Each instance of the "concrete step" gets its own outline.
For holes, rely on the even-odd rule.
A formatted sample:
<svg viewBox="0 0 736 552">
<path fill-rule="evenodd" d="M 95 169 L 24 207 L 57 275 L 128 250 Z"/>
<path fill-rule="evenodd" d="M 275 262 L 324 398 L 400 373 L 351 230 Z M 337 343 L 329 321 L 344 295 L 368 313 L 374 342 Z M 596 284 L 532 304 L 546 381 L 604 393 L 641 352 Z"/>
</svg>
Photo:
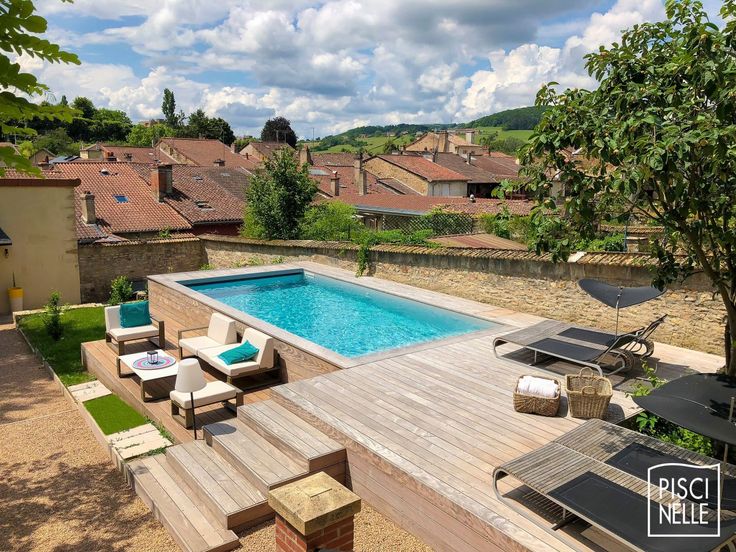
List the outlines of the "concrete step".
<svg viewBox="0 0 736 552">
<path fill-rule="evenodd" d="M 154 515 L 166 528 L 177 544 L 186 552 L 223 552 L 235 549 L 239 546 L 238 536 L 232 531 L 222 528 L 209 511 L 199 503 L 191 488 L 182 480 L 163 454 L 132 460 L 128 465 L 132 484 L 136 492 L 152 511 Z"/>
<path fill-rule="evenodd" d="M 256 488 L 221 456 L 202 441 L 194 441 L 172 447 L 167 450 L 168 463 L 187 484 L 195 494 L 217 519 L 222 527 L 239 530 L 255 525 L 273 516 L 273 511 L 268 505 L 266 496 Z"/>
<path fill-rule="evenodd" d="M 271 400 L 266 400 L 238 407 L 238 420 L 252 429 L 295 462 L 301 465 L 311 473 L 327 469 L 337 464 L 344 463 L 346 459 L 346 453 L 344 447 L 330 438 L 320 431 L 282 406 Z"/>
</svg>

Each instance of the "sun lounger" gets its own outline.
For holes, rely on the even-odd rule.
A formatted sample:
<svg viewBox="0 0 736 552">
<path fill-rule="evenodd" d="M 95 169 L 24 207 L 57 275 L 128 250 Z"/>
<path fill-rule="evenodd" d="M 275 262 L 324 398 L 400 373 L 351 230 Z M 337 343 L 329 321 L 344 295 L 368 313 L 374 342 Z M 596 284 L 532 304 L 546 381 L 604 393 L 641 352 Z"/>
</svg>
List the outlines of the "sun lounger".
<svg viewBox="0 0 736 552">
<path fill-rule="evenodd" d="M 209 325 L 205 327 L 181 329 L 178 332 L 178 342 L 180 358 L 191 357 L 196 357 L 202 349 L 210 348 L 237 343 L 236 321 L 219 313 L 213 313 L 210 318 Z M 200 330 L 207 328 L 207 334 L 205 335 L 183 338 L 183 333 Z"/>
<path fill-rule="evenodd" d="M 530 453 L 498 467 L 493 474 L 494 489 L 498 498 L 510 507 L 534 523 L 540 524 L 539 520 L 513 501 L 503 497 L 498 488 L 498 480 L 510 476 L 562 507 L 564 520 L 553 528 L 542 526 L 546 531 L 576 548 L 569 538 L 554 531 L 577 516 L 611 536 L 636 550 L 690 552 L 717 550 L 736 537 L 736 521 L 732 511 L 736 504 L 733 482 L 736 474 L 732 465 L 720 464 L 725 478 L 721 511 L 729 510 L 728 515 L 721 515 L 720 537 L 711 537 L 715 527 L 716 509 L 710 511 L 709 525 L 681 525 L 682 534 L 699 535 L 693 538 L 673 537 L 648 537 L 647 509 L 659 507 L 647 499 L 647 469 L 664 461 L 696 465 L 711 465 L 716 461 L 707 457 L 600 420 L 591 420 L 552 442 Z M 668 475 L 680 475 L 674 466 Z M 679 529 L 675 528 L 669 533 L 676 534 Z"/>
<path fill-rule="evenodd" d="M 654 330 L 664 321 L 664 317 L 656 320 L 646 327 L 623 335 L 618 335 L 554 320 L 547 320 L 520 330 L 496 337 L 493 343 L 494 354 L 498 357 L 497 348 L 500 344 L 510 343 L 535 351 L 534 362 L 537 362 L 538 353 L 544 354 L 593 368 L 603 375 L 603 367 L 607 367 L 608 375 L 631 369 L 635 363 L 634 354 L 639 354 L 643 357 L 653 354 L 653 345 L 649 338 Z"/>
</svg>

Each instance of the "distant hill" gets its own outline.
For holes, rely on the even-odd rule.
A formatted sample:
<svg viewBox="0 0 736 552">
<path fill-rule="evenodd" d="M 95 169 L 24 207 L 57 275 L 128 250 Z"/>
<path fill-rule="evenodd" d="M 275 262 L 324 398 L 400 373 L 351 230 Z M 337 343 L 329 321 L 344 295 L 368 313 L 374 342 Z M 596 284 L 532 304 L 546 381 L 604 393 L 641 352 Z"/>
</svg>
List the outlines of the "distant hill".
<svg viewBox="0 0 736 552">
<path fill-rule="evenodd" d="M 484 127 L 500 127 L 505 130 L 532 130 L 539 122 L 543 113 L 546 111 L 547 107 L 540 107 L 532 106 L 502 111 L 491 115 L 479 118 L 464 125 L 471 128 Z"/>
</svg>

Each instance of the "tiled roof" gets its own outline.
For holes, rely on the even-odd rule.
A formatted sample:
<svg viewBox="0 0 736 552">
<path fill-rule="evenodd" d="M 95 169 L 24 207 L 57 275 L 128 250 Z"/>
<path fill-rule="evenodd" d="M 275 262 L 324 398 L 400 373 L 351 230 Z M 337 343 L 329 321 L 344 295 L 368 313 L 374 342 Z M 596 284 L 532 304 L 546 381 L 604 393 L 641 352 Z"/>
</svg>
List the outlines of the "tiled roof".
<svg viewBox="0 0 736 552">
<path fill-rule="evenodd" d="M 345 193 L 358 195 L 357 187 L 354 182 L 354 168 L 352 166 L 320 166 L 314 165 L 310 167 L 310 177 L 317 182 L 318 187 L 321 194 L 329 198 L 332 195 L 330 190 L 332 173 L 335 171 L 340 178 L 340 184 L 341 194 Z M 379 186 L 376 176 L 366 170 L 367 192 L 371 194 L 392 193 Z"/>
<path fill-rule="evenodd" d="M 173 193 L 163 200 L 192 224 L 213 223 L 232 223 L 241 222 L 243 218 L 245 187 L 247 183 L 247 176 L 239 171 L 225 172 L 225 167 L 201 167 L 186 165 L 173 165 L 172 170 L 172 181 Z M 151 165 L 133 165 L 142 178 L 150 183 Z M 219 182 L 221 179 L 227 181 L 227 185 L 236 191 L 235 181 L 239 178 L 242 189 L 238 197 Z M 220 173 L 225 173 L 225 177 Z"/>
<path fill-rule="evenodd" d="M 500 156 L 478 156 L 474 158 L 474 164 L 479 168 L 493 175 L 497 182 L 506 179 L 515 179 L 519 177 L 519 170 L 520 166 L 516 163 L 516 159 L 511 156 L 505 156 L 501 157 Z"/>
<path fill-rule="evenodd" d="M 378 155 L 380 159 L 398 166 L 423 178 L 430 182 L 439 181 L 467 181 L 467 177 L 455 171 L 448 169 L 421 156 L 411 155 Z"/>
<path fill-rule="evenodd" d="M 409 186 L 394 178 L 384 178 L 378 180 L 378 186 L 384 189 L 390 193 L 395 193 L 405 195 L 421 195 L 421 194 Z"/>
<path fill-rule="evenodd" d="M 189 230 L 192 226 L 170 206 L 165 203 L 160 203 L 154 198 L 151 188 L 128 163 L 89 162 L 87 163 L 68 163 L 56 165 L 53 172 L 58 173 L 67 178 L 79 178 L 82 184 L 76 189 L 75 200 L 79 239 L 91 238 L 98 232 L 81 223 L 81 192 L 90 191 L 95 195 L 95 209 L 99 230 L 105 234 L 119 234 L 145 232 L 153 232 L 167 229 L 172 230 Z M 127 200 L 121 203 L 114 196 L 123 196 Z"/>
<path fill-rule="evenodd" d="M 258 168 L 259 162 L 254 159 L 249 159 L 236 153 L 232 152 L 228 146 L 218 140 L 195 139 L 181 138 L 162 138 L 159 142 L 160 146 L 168 146 L 175 150 L 192 164 L 203 166 L 213 166 L 216 159 L 221 159 L 225 161 L 225 168 L 239 168 L 250 172 Z M 162 162 L 169 162 L 164 160 L 162 158 Z"/>
<path fill-rule="evenodd" d="M 483 184 L 491 184 L 499 182 L 504 179 L 499 179 L 496 174 L 478 166 L 476 161 L 480 157 L 471 156 L 471 164 L 467 164 L 467 158 L 453 153 L 438 153 L 436 157 L 436 163 L 454 171 L 464 175 L 470 183 Z"/>
<path fill-rule="evenodd" d="M 112 152 L 116 158 L 118 162 L 149 163 L 153 163 L 161 154 L 157 155 L 157 151 L 152 147 L 141 147 L 127 146 L 107 145 L 102 144 L 103 151 L 108 152 Z M 126 158 L 126 154 L 130 154 L 131 159 Z"/>
<path fill-rule="evenodd" d="M 261 141 L 253 141 L 248 144 L 254 149 L 260 153 L 264 157 L 270 157 L 274 152 L 284 148 L 288 148 L 293 149 L 289 144 L 283 142 Z"/>
<path fill-rule="evenodd" d="M 329 166 L 353 166 L 356 154 L 352 153 L 331 153 L 311 152 L 312 161 L 314 165 Z"/>
</svg>

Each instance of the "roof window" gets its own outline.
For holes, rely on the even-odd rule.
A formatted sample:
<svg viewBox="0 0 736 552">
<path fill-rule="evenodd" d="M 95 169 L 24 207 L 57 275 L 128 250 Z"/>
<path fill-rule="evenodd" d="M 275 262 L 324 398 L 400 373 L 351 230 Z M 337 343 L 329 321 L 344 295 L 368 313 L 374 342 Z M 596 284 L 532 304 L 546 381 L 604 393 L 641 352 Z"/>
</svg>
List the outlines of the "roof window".
<svg viewBox="0 0 736 552">
<path fill-rule="evenodd" d="M 117 203 L 121 204 L 126 203 L 130 202 L 129 201 L 128 197 L 126 195 L 118 194 L 113 195 L 113 196 Z"/>
<path fill-rule="evenodd" d="M 199 209 L 206 210 L 211 210 L 213 209 L 209 202 L 201 200 L 195 200 L 195 204 Z"/>
</svg>

